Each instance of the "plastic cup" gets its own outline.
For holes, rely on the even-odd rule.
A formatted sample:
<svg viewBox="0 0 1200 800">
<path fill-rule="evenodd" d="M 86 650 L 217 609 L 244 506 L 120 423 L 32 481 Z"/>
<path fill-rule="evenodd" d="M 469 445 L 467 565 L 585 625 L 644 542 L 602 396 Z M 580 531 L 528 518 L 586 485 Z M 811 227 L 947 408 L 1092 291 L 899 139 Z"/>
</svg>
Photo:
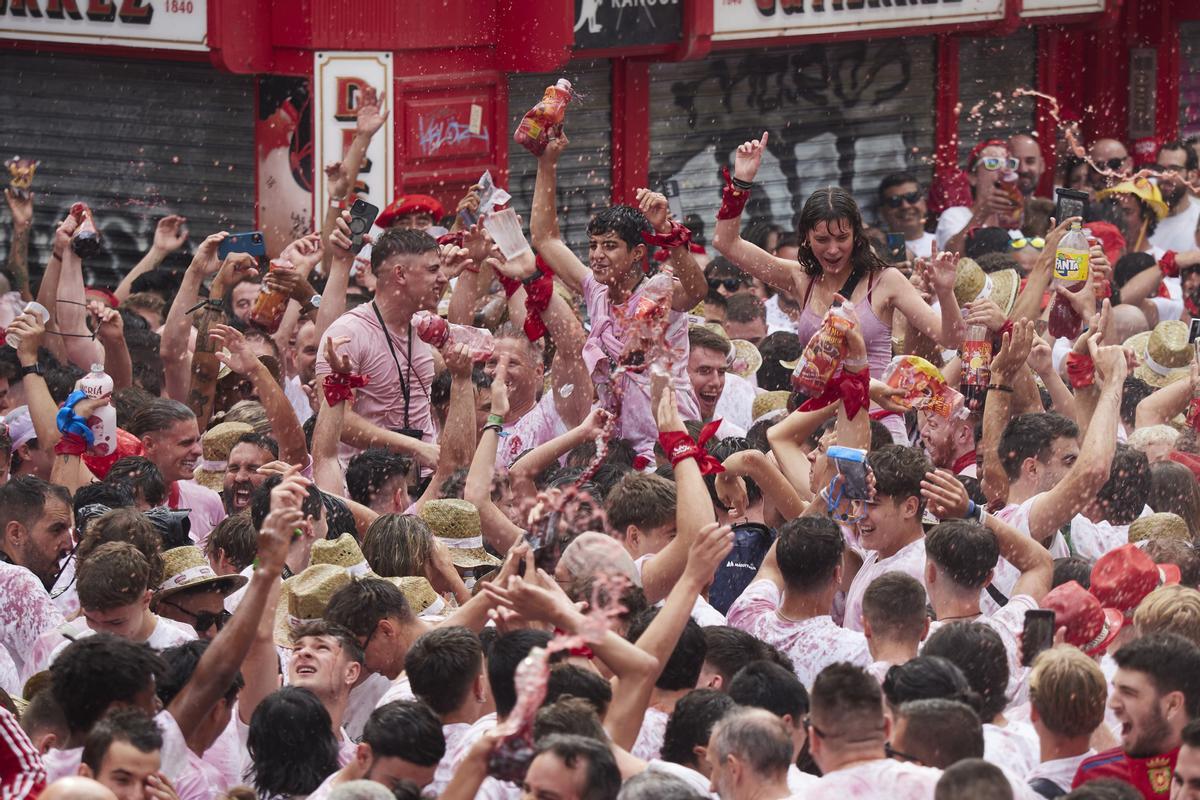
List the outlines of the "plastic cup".
<svg viewBox="0 0 1200 800">
<path fill-rule="evenodd" d="M 49 310 L 39 303 L 31 301 L 23 308 L 23 313 L 30 313 L 39 316 L 43 324 L 48 324 L 50 317 Z"/>
<path fill-rule="evenodd" d="M 515 210 L 510 208 L 488 214 L 484 219 L 484 225 L 500 249 L 506 259 L 511 259 L 529 250 L 530 247 L 524 236 Z"/>
</svg>

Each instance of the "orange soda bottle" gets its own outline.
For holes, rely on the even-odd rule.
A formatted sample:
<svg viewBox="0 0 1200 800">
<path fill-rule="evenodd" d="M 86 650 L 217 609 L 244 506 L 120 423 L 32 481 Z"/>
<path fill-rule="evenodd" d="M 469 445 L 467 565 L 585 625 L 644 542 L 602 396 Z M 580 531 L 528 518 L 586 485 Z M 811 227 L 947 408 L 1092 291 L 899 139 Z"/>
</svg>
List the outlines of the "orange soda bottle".
<svg viewBox="0 0 1200 800">
<path fill-rule="evenodd" d="M 257 296 L 246 322 L 270 334 L 274 334 L 280 325 L 288 304 L 289 298 L 288 294 L 282 291 L 269 289 L 264 285 Z M 283 269 L 293 269 L 292 263 L 283 259 L 273 259 L 270 263 L 270 270 Z"/>
<path fill-rule="evenodd" d="M 572 86 L 569 80 L 562 78 L 554 85 L 547 87 L 542 100 L 524 115 L 514 134 L 514 139 L 537 157 L 544 152 L 549 139 L 549 131 L 554 127 L 563 123 L 566 107 L 572 97 Z"/>
</svg>

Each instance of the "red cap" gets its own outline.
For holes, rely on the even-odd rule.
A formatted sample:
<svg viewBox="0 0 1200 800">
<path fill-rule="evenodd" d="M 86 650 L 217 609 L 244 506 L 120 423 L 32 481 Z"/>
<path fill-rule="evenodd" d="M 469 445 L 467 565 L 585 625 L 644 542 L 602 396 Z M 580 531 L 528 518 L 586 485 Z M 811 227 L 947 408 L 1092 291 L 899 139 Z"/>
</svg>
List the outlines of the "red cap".
<svg viewBox="0 0 1200 800">
<path fill-rule="evenodd" d="M 1180 571 L 1177 565 L 1170 564 L 1155 564 L 1152 559 L 1134 544 L 1126 544 L 1103 555 L 1095 562 L 1091 575 L 1091 591 L 1101 603 L 1128 613 L 1132 612 L 1145 597 L 1160 586 L 1180 583 Z"/>
<path fill-rule="evenodd" d="M 966 167 L 967 171 L 972 170 L 983 149 L 992 146 L 1002 147 L 1008 152 L 1008 145 L 1006 141 L 997 139 L 989 139 L 980 142 L 973 147 L 969 154 Z"/>
<path fill-rule="evenodd" d="M 1099 600 L 1075 581 L 1070 581 L 1053 589 L 1042 599 L 1041 607 L 1055 612 L 1055 629 L 1066 627 L 1066 642 L 1077 647 L 1089 656 L 1104 652 L 1119 632 L 1124 622 L 1124 617 L 1120 610 L 1112 608 L 1103 608 Z"/>
<path fill-rule="evenodd" d="M 123 429 L 118 428 L 116 449 L 113 453 L 103 456 L 84 454 L 82 459 L 89 470 L 99 479 L 103 480 L 117 460 L 124 457 L 144 455 L 144 449 L 141 441 L 137 437 Z"/>
<path fill-rule="evenodd" d="M 1126 245 L 1124 237 L 1118 228 L 1111 223 L 1103 221 L 1094 221 L 1085 224 L 1093 236 L 1100 241 L 1101 245 L 1110 264 L 1115 265 Z"/>
<path fill-rule="evenodd" d="M 384 209 L 375 221 L 376 225 L 381 228 L 387 228 L 393 225 L 401 215 L 423 212 L 429 213 L 437 221 L 445 214 L 442 204 L 431 196 L 419 194 L 407 194 L 396 199 Z"/>
</svg>

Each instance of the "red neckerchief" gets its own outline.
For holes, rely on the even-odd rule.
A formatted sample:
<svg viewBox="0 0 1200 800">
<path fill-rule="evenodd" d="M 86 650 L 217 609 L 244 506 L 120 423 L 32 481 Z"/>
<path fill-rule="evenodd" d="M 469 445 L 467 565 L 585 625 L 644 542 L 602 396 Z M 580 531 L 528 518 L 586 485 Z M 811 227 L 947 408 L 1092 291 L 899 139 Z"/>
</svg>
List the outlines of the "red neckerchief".
<svg viewBox="0 0 1200 800">
<path fill-rule="evenodd" d="M 181 499 L 178 481 L 170 483 L 167 501 L 167 504 L 170 509 L 178 509 Z"/>
<path fill-rule="evenodd" d="M 977 460 L 976 450 L 972 451 L 961 456 L 955 460 L 952 469 L 953 473 L 957 475 L 962 473 L 967 468 L 976 464 Z"/>
</svg>

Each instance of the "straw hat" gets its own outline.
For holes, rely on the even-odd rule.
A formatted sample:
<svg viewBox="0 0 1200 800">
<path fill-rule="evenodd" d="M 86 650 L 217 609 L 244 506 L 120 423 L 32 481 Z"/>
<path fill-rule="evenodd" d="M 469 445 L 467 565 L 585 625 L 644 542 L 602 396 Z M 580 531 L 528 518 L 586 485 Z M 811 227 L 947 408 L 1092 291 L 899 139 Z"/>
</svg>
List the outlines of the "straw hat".
<svg viewBox="0 0 1200 800">
<path fill-rule="evenodd" d="M 1148 205 L 1160 221 L 1169 215 L 1169 209 L 1163 198 L 1158 186 L 1144 178 L 1138 178 L 1134 180 L 1122 182 L 1113 187 L 1098 191 L 1096 197 L 1100 199 L 1116 194 L 1131 194 L 1137 197 Z"/>
<path fill-rule="evenodd" d="M 985 273 L 978 263 L 969 258 L 961 258 L 958 263 L 954 291 L 956 299 L 960 307 L 976 299 L 989 299 L 996 303 L 1006 315 L 1012 311 L 1017 297 L 1020 279 L 1016 271 L 1012 269 L 1001 270 L 993 273 Z"/>
<path fill-rule="evenodd" d="M 408 576 L 404 577 L 389 577 L 384 579 L 398 588 L 404 595 L 407 602 L 413 613 L 419 616 L 431 616 L 438 615 L 445 611 L 447 605 L 444 599 L 440 597 L 426 578 L 417 576 Z"/>
<path fill-rule="evenodd" d="M 790 393 L 784 390 L 766 392 L 756 395 L 752 403 L 752 419 L 755 424 L 766 416 L 781 411 L 786 411 Z"/>
<path fill-rule="evenodd" d="M 426 523 L 434 534 L 449 548 L 452 562 L 457 567 L 471 569 L 482 566 L 498 566 L 503 562 L 484 551 L 480 515 L 474 505 L 462 499 L 441 499 L 426 503 L 418 514 Z"/>
<path fill-rule="evenodd" d="M 1125 621 L 1122 613 L 1119 609 L 1102 607 L 1100 600 L 1075 581 L 1070 581 L 1055 588 L 1042 599 L 1041 607 L 1055 612 L 1055 628 L 1066 627 L 1066 642 L 1077 647 L 1089 656 L 1103 653 L 1119 633 Z"/>
<path fill-rule="evenodd" d="M 1106 553 L 1095 562 L 1091 573 L 1090 590 L 1101 603 L 1131 614 L 1141 601 L 1155 589 L 1163 585 L 1179 584 L 1181 577 L 1179 566 L 1172 564 L 1155 564 L 1151 558 L 1134 544 L 1127 544 Z"/>
<path fill-rule="evenodd" d="M 223 576 L 217 575 L 202 552 L 196 547 L 191 545 L 168 549 L 161 554 L 164 564 L 164 578 L 152 600 L 152 607 L 156 606 L 159 602 L 183 591 L 200 586 L 210 585 L 219 589 L 223 595 L 227 596 L 247 583 L 248 579 L 244 576 L 235 574 Z"/>
<path fill-rule="evenodd" d="M 335 540 L 326 539 L 315 541 L 312 546 L 310 565 L 327 564 L 343 568 L 355 577 L 362 577 L 370 574 L 370 569 L 358 543 L 350 533 L 344 533 Z"/>
<path fill-rule="evenodd" d="M 301 624 L 322 618 L 333 594 L 351 582 L 352 577 L 348 569 L 330 564 L 313 564 L 300 573 L 284 581 L 275 616 L 275 629 L 274 636 L 276 644 L 285 647 L 292 646 L 292 629 Z"/>
<path fill-rule="evenodd" d="M 1132 348 L 1140 362 L 1133 372 L 1134 376 L 1157 388 L 1165 387 L 1187 376 L 1193 359 L 1193 348 L 1188 342 L 1189 325 L 1179 320 L 1168 320 L 1159 323 L 1152 331 L 1136 334 L 1125 341 L 1124 346 Z"/>
<path fill-rule="evenodd" d="M 756 373 L 763 363 L 762 357 L 758 350 L 751 342 L 741 339 L 732 339 L 731 343 L 733 347 L 731 354 L 730 371 L 743 378 L 747 378 Z"/>
<path fill-rule="evenodd" d="M 201 460 L 194 469 L 194 477 L 197 483 L 219 493 L 223 488 L 223 480 L 230 451 L 240 437 L 254 431 L 253 427 L 245 423 L 235 422 L 221 422 L 205 432 L 201 439 L 203 454 Z"/>
<path fill-rule="evenodd" d="M 1151 540 L 1174 540 L 1190 542 L 1191 538 L 1188 526 L 1185 520 L 1177 514 L 1164 512 L 1158 512 L 1136 519 L 1129 527 L 1128 534 L 1128 542 L 1135 543 Z"/>
</svg>

